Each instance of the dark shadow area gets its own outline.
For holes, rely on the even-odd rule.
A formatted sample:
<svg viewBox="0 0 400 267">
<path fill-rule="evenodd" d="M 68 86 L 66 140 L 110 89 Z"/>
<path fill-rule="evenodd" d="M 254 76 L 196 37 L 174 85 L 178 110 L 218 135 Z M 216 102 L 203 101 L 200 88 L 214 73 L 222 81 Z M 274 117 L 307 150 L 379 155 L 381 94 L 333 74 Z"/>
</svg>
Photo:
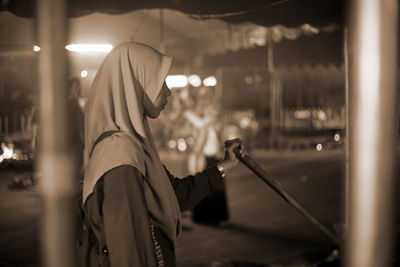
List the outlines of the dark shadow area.
<svg viewBox="0 0 400 267">
<path fill-rule="evenodd" d="M 246 235 L 250 235 L 267 240 L 280 240 L 286 242 L 302 244 L 315 245 L 321 245 L 321 242 L 319 242 L 314 239 L 310 239 L 310 237 L 305 235 L 298 232 L 287 231 L 283 232 L 274 230 L 273 231 L 269 231 L 266 229 L 255 228 L 244 225 L 233 223 L 228 223 L 221 226 L 214 226 L 210 225 L 210 227 L 217 227 L 222 231 L 232 232 L 237 234 L 237 233 Z M 332 249 L 336 247 L 333 244 Z"/>
</svg>

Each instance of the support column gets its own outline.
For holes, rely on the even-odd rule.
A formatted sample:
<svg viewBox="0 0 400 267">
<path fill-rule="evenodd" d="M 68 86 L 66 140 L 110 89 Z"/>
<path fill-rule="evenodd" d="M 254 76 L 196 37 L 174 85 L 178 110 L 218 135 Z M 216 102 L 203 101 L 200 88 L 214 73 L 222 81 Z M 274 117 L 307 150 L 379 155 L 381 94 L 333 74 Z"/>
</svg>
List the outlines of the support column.
<svg viewBox="0 0 400 267">
<path fill-rule="evenodd" d="M 350 77 L 351 95 L 354 119 L 351 135 L 350 152 L 350 205 L 349 234 L 347 242 L 346 266 L 357 267 L 378 267 L 392 266 L 392 250 L 394 234 L 393 229 L 394 214 L 393 209 L 394 205 L 393 192 L 395 183 L 394 178 L 394 172 L 396 137 L 397 108 L 398 102 L 396 83 L 397 39 L 397 12 L 398 8 L 396 0 L 353 0 L 349 17 L 351 26 L 350 39 L 351 44 L 350 59 L 352 73 Z"/>
<path fill-rule="evenodd" d="M 75 262 L 74 247 L 75 232 L 73 227 L 74 217 L 74 204 L 73 200 L 74 182 L 76 175 L 73 151 L 73 144 L 71 144 L 68 124 L 67 101 L 67 63 L 65 47 L 67 33 L 66 0 L 39 0 L 37 8 L 38 12 L 38 22 L 39 44 L 41 48 L 39 55 L 39 116 L 40 120 L 38 165 L 40 186 L 43 197 L 44 205 L 42 236 L 43 261 L 45 266 L 51 267 L 55 266 L 66 267 L 76 266 Z"/>
<path fill-rule="evenodd" d="M 349 56 L 348 31 L 347 26 L 344 31 L 344 44 L 343 42 L 344 50 L 344 60 L 345 82 L 345 133 L 344 137 L 345 153 L 345 171 L 344 194 L 344 234 L 346 235 L 349 228 L 350 206 L 349 208 L 350 202 L 350 191 L 349 193 L 350 183 L 349 184 L 350 179 L 349 165 L 350 157 L 350 144 L 351 142 L 350 137 L 351 128 L 350 130 L 351 125 L 350 120 L 351 115 L 350 114 L 350 99 L 349 76 Z"/>
</svg>

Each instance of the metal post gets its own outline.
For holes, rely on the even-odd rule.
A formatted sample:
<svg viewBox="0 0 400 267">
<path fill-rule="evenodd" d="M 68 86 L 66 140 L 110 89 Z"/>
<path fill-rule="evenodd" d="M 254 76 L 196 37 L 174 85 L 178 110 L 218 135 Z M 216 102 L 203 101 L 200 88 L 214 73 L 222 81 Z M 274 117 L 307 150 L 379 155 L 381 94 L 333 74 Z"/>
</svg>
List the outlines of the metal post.
<svg viewBox="0 0 400 267">
<path fill-rule="evenodd" d="M 277 107 L 277 93 L 275 84 L 274 61 L 273 41 L 272 36 L 272 28 L 267 29 L 267 69 L 269 77 L 269 87 L 270 95 L 269 93 L 270 100 L 269 98 L 270 108 L 270 147 L 275 149 L 276 135 L 276 126 L 277 124 L 276 120 L 277 114 L 276 115 Z"/>
<path fill-rule="evenodd" d="M 349 221 L 350 211 L 349 202 L 350 204 L 349 197 L 349 187 L 350 175 L 349 171 L 350 149 L 350 136 L 351 138 L 350 131 L 351 133 L 350 124 L 350 101 L 349 96 L 350 98 L 349 83 L 349 65 L 348 42 L 348 31 L 346 26 L 344 33 L 344 59 L 345 81 L 345 143 L 344 141 L 345 149 L 345 175 L 344 192 L 345 196 L 344 207 L 344 229 L 346 235 L 349 228 Z"/>
<path fill-rule="evenodd" d="M 39 56 L 39 107 L 40 125 L 38 166 L 40 177 L 40 182 L 44 203 L 44 211 L 42 234 L 43 261 L 46 267 L 67 267 L 76 266 L 73 245 L 75 234 L 73 223 L 74 213 L 73 200 L 75 165 L 73 158 L 73 148 L 70 143 L 67 108 L 67 62 L 65 48 L 67 32 L 66 0 L 40 0 L 37 7 L 38 13 L 38 25 L 39 41 L 41 49 Z"/>
<path fill-rule="evenodd" d="M 347 244 L 346 266 L 357 267 L 378 267 L 393 266 L 391 261 L 393 237 L 393 207 L 394 171 L 396 136 L 397 106 L 396 70 L 397 50 L 397 0 L 353 0 L 350 14 L 351 22 L 351 65 L 352 73 L 350 82 L 354 112 L 352 112 L 354 120 L 351 133 L 350 162 L 350 213 L 349 236 Z"/>
</svg>

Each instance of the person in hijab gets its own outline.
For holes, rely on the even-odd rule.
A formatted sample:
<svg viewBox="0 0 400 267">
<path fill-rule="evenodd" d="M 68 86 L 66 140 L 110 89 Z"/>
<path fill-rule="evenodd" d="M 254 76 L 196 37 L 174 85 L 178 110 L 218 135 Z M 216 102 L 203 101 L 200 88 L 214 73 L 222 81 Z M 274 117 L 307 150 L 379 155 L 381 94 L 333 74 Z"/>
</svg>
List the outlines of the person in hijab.
<svg viewBox="0 0 400 267">
<path fill-rule="evenodd" d="M 85 159 L 86 165 L 83 184 L 83 207 L 86 222 L 95 245 L 90 256 L 90 266 L 134 267 L 139 266 L 175 266 L 174 245 L 181 232 L 180 215 L 181 211 L 191 209 L 207 195 L 223 186 L 223 176 L 237 165 L 237 161 L 233 150 L 239 148 L 243 151 L 239 141 L 225 147 L 225 159 L 200 173 L 182 179 L 174 177 L 161 163 L 148 123 L 147 118 L 157 118 L 167 103 L 167 98 L 171 94 L 164 81 L 172 63 L 172 57 L 165 55 L 146 45 L 130 42 L 118 46 L 109 53 L 101 65 L 90 89 L 87 107 L 85 114 Z"/>
</svg>

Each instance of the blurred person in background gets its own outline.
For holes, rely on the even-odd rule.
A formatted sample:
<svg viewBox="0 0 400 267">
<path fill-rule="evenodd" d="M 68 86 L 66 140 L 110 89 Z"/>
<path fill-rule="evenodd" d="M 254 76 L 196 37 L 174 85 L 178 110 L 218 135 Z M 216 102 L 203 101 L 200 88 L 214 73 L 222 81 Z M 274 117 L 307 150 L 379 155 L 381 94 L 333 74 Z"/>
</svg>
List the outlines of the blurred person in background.
<svg viewBox="0 0 400 267">
<path fill-rule="evenodd" d="M 212 158 L 219 152 L 220 143 L 215 130 L 215 125 L 217 124 L 216 119 L 215 105 L 211 104 L 210 99 L 206 99 L 208 89 L 202 86 L 192 100 L 194 105 L 187 106 L 183 112 L 183 116 L 189 124 L 185 125 L 186 127 L 190 129 L 190 134 L 194 140 L 190 147 L 188 159 L 188 172 L 192 174 L 204 169 L 207 165 L 206 153 Z M 209 111 L 208 108 L 212 108 Z M 215 150 L 219 151 L 215 152 Z"/>
<path fill-rule="evenodd" d="M 243 151 L 240 141 L 230 143 L 225 149 L 224 159 L 213 166 L 195 175 L 182 179 L 174 177 L 161 162 L 148 123 L 148 118 L 157 118 L 167 103 L 170 92 L 164 81 L 173 59 L 146 45 L 132 42 L 118 46 L 106 57 L 97 73 L 90 90 L 85 116 L 85 153 L 86 163 L 83 188 L 83 210 L 85 214 L 85 224 L 92 238 L 90 254 L 86 259 L 86 266 L 111 266 L 116 267 L 131 266 L 176 266 L 175 260 L 174 245 L 182 231 L 180 221 L 181 211 L 190 209 L 209 194 L 223 187 L 223 177 L 238 164 L 233 150 L 239 148 Z"/>
<path fill-rule="evenodd" d="M 80 80 L 75 77 L 69 78 L 69 82 L 68 89 L 69 87 L 68 104 L 68 108 L 70 113 L 71 123 L 70 122 L 71 130 L 72 142 L 75 147 L 75 154 L 77 157 L 76 161 L 78 164 L 78 169 L 80 174 L 84 173 L 83 172 L 83 162 L 84 140 L 84 114 L 80 104 L 80 100 L 79 100 L 81 92 Z"/>
<path fill-rule="evenodd" d="M 220 139 L 221 120 L 218 115 L 219 113 L 219 109 L 215 101 L 205 101 L 201 109 L 204 115 L 200 117 L 189 111 L 185 112 L 185 116 L 197 129 L 197 134 L 195 137 L 195 143 L 192 150 L 193 152 L 192 164 L 196 164 L 196 168 L 201 168 L 213 166 L 221 160 L 221 147 L 222 147 Z M 225 184 L 221 189 L 212 193 L 195 206 L 192 213 L 193 221 L 204 224 L 219 225 L 225 222 L 229 219 L 229 214 L 227 204 Z"/>
</svg>

